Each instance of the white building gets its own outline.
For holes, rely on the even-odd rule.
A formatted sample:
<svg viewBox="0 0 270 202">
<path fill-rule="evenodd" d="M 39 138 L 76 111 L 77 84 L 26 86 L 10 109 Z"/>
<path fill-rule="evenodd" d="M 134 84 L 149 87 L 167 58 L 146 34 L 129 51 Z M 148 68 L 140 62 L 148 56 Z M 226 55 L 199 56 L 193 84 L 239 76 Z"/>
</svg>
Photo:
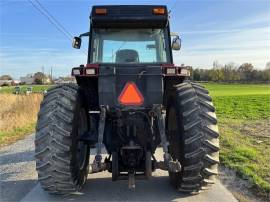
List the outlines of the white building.
<svg viewBox="0 0 270 202">
<path fill-rule="evenodd" d="M 24 77 L 20 77 L 20 81 L 23 83 L 28 84 L 33 84 L 34 82 L 34 78 L 33 74 L 29 74 Z"/>
</svg>

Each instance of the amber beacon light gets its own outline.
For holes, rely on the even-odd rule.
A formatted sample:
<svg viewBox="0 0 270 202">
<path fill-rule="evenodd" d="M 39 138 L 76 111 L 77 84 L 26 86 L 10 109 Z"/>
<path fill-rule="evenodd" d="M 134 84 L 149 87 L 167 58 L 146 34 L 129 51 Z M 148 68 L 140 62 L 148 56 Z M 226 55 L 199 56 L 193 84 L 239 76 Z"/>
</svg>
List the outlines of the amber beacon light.
<svg viewBox="0 0 270 202">
<path fill-rule="evenodd" d="M 153 14 L 158 15 L 165 15 L 165 8 L 154 8 L 153 10 Z"/>
<path fill-rule="evenodd" d="M 100 15 L 106 15 L 107 13 L 107 9 L 105 8 L 96 8 L 95 10 L 95 14 Z"/>
</svg>

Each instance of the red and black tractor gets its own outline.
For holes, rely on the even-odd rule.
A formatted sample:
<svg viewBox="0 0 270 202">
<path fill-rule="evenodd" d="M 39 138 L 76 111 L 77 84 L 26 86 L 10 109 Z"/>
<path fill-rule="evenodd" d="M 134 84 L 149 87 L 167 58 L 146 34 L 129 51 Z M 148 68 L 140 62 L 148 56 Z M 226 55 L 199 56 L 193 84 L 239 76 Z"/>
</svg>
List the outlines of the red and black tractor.
<svg viewBox="0 0 270 202">
<path fill-rule="evenodd" d="M 73 38 L 73 48 L 80 48 L 83 36 L 89 38 L 89 43 L 87 64 L 72 69 L 72 75 L 76 78 L 77 84 L 58 85 L 48 90 L 41 105 L 36 130 L 35 145 L 36 167 L 38 174 L 38 179 L 43 189 L 51 193 L 64 194 L 80 190 L 86 181 L 88 174 L 105 171 L 112 173 L 112 180 L 128 179 L 130 189 L 134 187 L 136 178 L 150 179 L 153 172 L 157 169 L 167 170 L 172 185 L 181 191 L 192 193 L 208 188 L 214 181 L 219 160 L 219 136 L 215 111 L 211 98 L 205 88 L 188 80 L 190 74 L 188 69 L 182 66 L 178 66 L 173 64 L 172 50 L 179 50 L 181 46 L 181 41 L 178 35 L 170 33 L 168 11 L 166 6 L 150 5 L 120 6 L 93 6 L 90 18 L 90 31 Z M 163 151 L 163 160 L 158 161 L 154 154 L 159 146 Z M 93 162 L 89 161 L 90 151 L 96 153 Z M 105 149 L 107 154 L 106 158 L 102 155 Z"/>
</svg>

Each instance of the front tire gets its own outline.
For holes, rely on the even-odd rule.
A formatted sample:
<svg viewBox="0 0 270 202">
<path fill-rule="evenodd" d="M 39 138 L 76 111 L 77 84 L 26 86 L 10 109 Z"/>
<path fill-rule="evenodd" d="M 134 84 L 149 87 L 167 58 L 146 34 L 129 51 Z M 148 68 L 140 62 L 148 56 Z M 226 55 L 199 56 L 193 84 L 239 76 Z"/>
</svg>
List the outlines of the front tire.
<svg viewBox="0 0 270 202">
<path fill-rule="evenodd" d="M 176 86 L 175 93 L 171 100 L 170 104 L 167 109 L 167 127 L 169 143 L 170 143 L 169 150 L 174 160 L 179 160 L 183 169 L 178 173 L 169 172 L 170 180 L 171 184 L 181 191 L 192 193 L 197 193 L 201 190 L 207 189 L 209 184 L 214 184 L 215 175 L 217 175 L 217 169 L 219 161 L 219 136 L 214 106 L 213 106 L 211 97 L 208 95 L 208 91 L 203 87 L 197 84 L 185 82 Z"/>
<path fill-rule="evenodd" d="M 87 119 L 87 115 L 79 95 L 79 91 L 77 85 L 60 85 L 49 90 L 45 96 L 41 106 L 38 118 L 36 130 L 35 145 L 36 169 L 38 173 L 38 179 L 43 189 L 50 193 L 59 194 L 66 194 L 80 190 L 86 181 L 88 175 L 90 150 L 88 145 L 83 144 L 83 142 L 79 141 L 79 137 L 88 130 Z"/>
</svg>

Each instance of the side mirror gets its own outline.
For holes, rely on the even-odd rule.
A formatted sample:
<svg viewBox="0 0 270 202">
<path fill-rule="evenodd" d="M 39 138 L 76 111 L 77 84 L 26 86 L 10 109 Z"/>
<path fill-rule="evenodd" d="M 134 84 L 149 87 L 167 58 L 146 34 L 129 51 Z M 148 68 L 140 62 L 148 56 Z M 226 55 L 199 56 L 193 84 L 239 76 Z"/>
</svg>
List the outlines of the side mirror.
<svg viewBox="0 0 270 202">
<path fill-rule="evenodd" d="M 180 50 L 181 46 L 181 40 L 179 36 L 177 36 L 173 39 L 172 44 L 171 46 L 173 50 Z"/>
<path fill-rule="evenodd" d="M 74 37 L 73 39 L 72 46 L 73 48 L 80 49 L 81 45 L 81 38 L 79 37 Z"/>
</svg>

